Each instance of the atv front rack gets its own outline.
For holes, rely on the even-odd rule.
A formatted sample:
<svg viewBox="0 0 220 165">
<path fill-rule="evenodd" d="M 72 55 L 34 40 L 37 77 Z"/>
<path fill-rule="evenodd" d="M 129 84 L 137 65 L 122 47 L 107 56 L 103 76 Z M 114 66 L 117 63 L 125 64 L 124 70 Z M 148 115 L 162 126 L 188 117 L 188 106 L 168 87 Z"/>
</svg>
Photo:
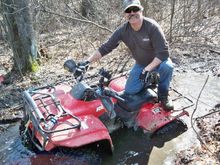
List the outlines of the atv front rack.
<svg viewBox="0 0 220 165">
<path fill-rule="evenodd" d="M 36 147 L 41 151 L 45 150 L 45 147 L 49 139 L 49 135 L 52 133 L 64 131 L 72 129 L 79 129 L 81 126 L 81 122 L 79 118 L 73 115 L 64 109 L 60 103 L 53 94 L 52 91 L 55 91 L 55 88 L 51 86 L 44 86 L 46 87 L 41 87 L 27 90 L 23 92 L 24 110 L 24 119 L 26 123 L 25 127 L 26 127 L 24 134 L 27 132 L 28 133 L 31 140 Z M 62 129 L 55 129 L 47 130 L 46 131 L 45 126 L 48 122 L 51 116 L 56 116 L 58 119 L 58 121 L 60 121 L 58 125 L 65 124 L 69 124 L 68 128 Z M 63 122 L 59 120 L 59 119 L 64 117 L 76 119 L 74 120 L 78 122 L 75 124 L 68 122 Z M 40 133 L 43 139 L 43 143 L 42 145 L 37 141 L 35 137 L 36 133 Z M 56 108 L 57 112 L 56 114 L 52 114 L 48 108 L 49 106 L 53 106 Z M 44 110 L 42 113 L 42 109 Z"/>
</svg>

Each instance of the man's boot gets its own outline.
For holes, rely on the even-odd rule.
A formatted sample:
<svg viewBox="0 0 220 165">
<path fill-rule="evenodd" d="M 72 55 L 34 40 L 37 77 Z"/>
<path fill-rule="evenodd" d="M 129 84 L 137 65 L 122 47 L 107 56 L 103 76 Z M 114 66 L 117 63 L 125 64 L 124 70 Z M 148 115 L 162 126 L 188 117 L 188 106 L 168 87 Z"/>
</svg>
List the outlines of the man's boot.
<svg viewBox="0 0 220 165">
<path fill-rule="evenodd" d="M 172 100 L 167 97 L 169 96 L 159 96 L 159 100 L 163 109 L 166 111 L 170 111 L 174 109 L 174 106 Z"/>
</svg>

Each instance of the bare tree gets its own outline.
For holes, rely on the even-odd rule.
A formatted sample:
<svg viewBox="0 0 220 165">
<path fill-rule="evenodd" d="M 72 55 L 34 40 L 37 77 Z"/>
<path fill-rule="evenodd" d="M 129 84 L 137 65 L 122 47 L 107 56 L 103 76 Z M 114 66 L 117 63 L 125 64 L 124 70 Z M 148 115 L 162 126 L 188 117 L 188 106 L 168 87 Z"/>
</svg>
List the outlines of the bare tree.
<svg viewBox="0 0 220 165">
<path fill-rule="evenodd" d="M 22 75 L 28 71 L 34 71 L 38 68 L 37 57 L 37 46 L 34 32 L 32 24 L 31 14 L 29 8 L 30 3 L 29 0 L 21 0 L 17 1 L 11 0 L 1 0 L 1 3 L 3 11 L 3 21 L 7 28 L 7 38 L 11 47 L 13 51 L 13 56 L 14 64 L 13 71 L 18 71 Z"/>
<path fill-rule="evenodd" d="M 175 2 L 177 1 L 173 0 L 172 1 L 172 5 L 171 12 L 170 25 L 170 34 L 169 39 L 171 43 L 172 41 L 172 34 L 173 24 L 173 20 L 175 9 Z"/>
</svg>

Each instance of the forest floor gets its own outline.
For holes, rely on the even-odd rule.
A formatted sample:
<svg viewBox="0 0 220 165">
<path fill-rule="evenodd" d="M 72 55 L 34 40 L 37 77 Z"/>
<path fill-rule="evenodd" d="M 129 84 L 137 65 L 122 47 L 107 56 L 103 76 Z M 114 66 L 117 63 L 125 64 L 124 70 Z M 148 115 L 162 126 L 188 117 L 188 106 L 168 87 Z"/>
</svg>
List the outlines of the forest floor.
<svg viewBox="0 0 220 165">
<path fill-rule="evenodd" d="M 7 127 L 5 124 L 18 121 L 22 118 L 22 103 L 21 92 L 26 89 L 32 86 L 36 86 L 48 84 L 52 84 L 58 81 L 61 81 L 65 79 L 71 79 L 71 77 L 68 73 L 64 71 L 63 66 L 64 61 L 68 58 L 68 53 L 61 49 L 61 46 L 57 48 L 53 47 L 48 48 L 46 44 L 40 51 L 42 56 L 40 60 L 41 64 L 40 70 L 36 73 L 28 74 L 22 77 L 19 73 L 13 74 L 6 78 L 2 77 L 11 71 L 12 63 L 12 54 L 9 48 L 4 43 L 0 43 L 0 117 L 0 131 L 7 131 Z M 213 108 L 211 113 L 206 116 L 197 120 L 196 122 L 201 140 L 204 144 L 201 143 L 201 146 L 195 146 L 176 154 L 177 155 L 176 164 L 206 164 L 206 161 L 219 163 L 220 159 L 220 98 L 219 103 Z M 220 50 L 217 43 L 215 47 L 205 44 L 193 46 L 189 44 L 185 45 L 182 43 L 179 43 L 171 45 L 171 57 L 175 65 L 175 72 L 182 72 L 193 71 L 199 73 L 207 73 L 220 79 Z M 129 69 L 133 61 L 128 58 L 124 58 L 128 51 L 123 49 L 119 49 L 121 50 L 113 52 L 111 57 L 103 59 L 101 65 L 112 69 L 115 72 L 121 72 Z M 92 69 L 97 69 L 101 64 L 97 63 L 92 65 Z M 124 63 L 128 62 L 125 67 L 121 67 Z M 120 53 L 119 57 L 116 56 Z M 70 57 L 74 58 L 76 57 L 72 56 Z"/>
</svg>

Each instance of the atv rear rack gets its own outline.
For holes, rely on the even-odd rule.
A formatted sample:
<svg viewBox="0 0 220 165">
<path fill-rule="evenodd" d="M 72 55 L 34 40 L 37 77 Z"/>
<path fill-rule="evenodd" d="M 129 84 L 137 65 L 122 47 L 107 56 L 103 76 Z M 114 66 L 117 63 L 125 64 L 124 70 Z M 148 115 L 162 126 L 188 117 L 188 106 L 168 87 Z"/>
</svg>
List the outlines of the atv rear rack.
<svg viewBox="0 0 220 165">
<path fill-rule="evenodd" d="M 189 98 L 185 96 L 181 93 L 175 89 L 171 87 L 170 86 L 171 92 L 172 90 L 175 94 L 176 95 L 174 99 L 173 97 L 172 100 L 173 102 L 177 101 L 181 101 L 179 100 L 183 99 L 185 100 L 189 103 L 183 107 L 182 107 L 179 109 L 175 109 L 175 111 L 183 111 L 193 106 L 194 106 L 194 102 Z"/>
<path fill-rule="evenodd" d="M 41 87 L 27 90 L 23 92 L 24 110 L 24 117 L 26 130 L 30 136 L 31 140 L 36 147 L 41 151 L 45 150 L 45 147 L 49 139 L 49 135 L 53 133 L 58 132 L 64 131 L 72 129 L 79 129 L 81 126 L 81 122 L 79 118 L 71 114 L 62 107 L 60 103 L 52 93 L 51 90 L 55 90 L 55 88 L 51 86 L 44 86 L 46 87 Z M 69 127 L 64 129 L 54 130 L 47 130 L 44 128 L 48 121 L 51 116 L 55 116 L 59 118 L 58 119 L 59 122 L 57 125 L 65 124 L 69 125 Z M 59 120 L 59 119 L 65 117 L 72 118 L 77 121 L 77 125 L 69 122 L 63 122 Z M 36 132 L 39 132 L 40 134 L 43 138 L 43 143 L 41 146 L 35 139 Z M 55 106 L 57 111 L 56 115 L 50 113 L 48 107 L 49 106 Z M 37 92 L 40 90 L 44 90 L 44 89 L 48 92 Z M 29 131 L 29 127 L 31 123 L 31 129 L 33 130 Z M 47 103 L 46 104 L 45 100 L 48 102 L 49 99 L 51 101 Z M 42 113 L 42 109 L 46 111 Z M 38 104 L 35 103 L 38 102 Z"/>
</svg>

